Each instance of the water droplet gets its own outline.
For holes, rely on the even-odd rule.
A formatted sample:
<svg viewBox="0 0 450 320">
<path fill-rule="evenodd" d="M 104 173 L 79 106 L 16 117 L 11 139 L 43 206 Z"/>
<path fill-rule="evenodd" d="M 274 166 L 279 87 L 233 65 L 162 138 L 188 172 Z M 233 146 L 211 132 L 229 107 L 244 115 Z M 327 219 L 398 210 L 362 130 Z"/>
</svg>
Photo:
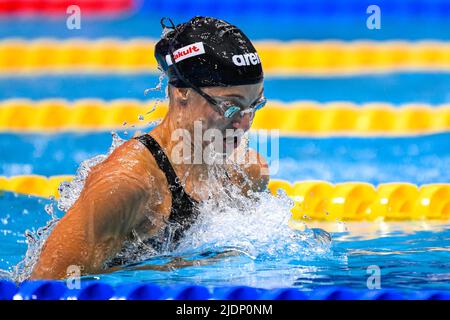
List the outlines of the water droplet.
<svg viewBox="0 0 450 320">
<path fill-rule="evenodd" d="M 3 225 L 7 225 L 9 221 L 10 217 L 10 215 L 8 215 L 5 217 L 0 219 L 0 221 Z"/>
<path fill-rule="evenodd" d="M 54 212 L 53 205 L 53 203 L 49 203 L 51 204 L 46 204 L 44 207 L 45 210 L 47 214 L 50 214 L 48 215 L 53 216 Z"/>
</svg>

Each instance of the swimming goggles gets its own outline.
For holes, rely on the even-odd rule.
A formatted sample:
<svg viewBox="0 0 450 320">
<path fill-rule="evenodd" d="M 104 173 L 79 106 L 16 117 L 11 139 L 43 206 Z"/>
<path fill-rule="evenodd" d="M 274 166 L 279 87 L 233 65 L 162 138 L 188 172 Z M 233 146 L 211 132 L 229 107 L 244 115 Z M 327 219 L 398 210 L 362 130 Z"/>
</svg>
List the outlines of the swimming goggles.
<svg viewBox="0 0 450 320">
<path fill-rule="evenodd" d="M 264 107 L 267 102 L 266 98 L 262 96 L 249 106 L 245 108 L 242 107 L 242 105 L 230 100 L 226 100 L 226 98 L 220 97 L 213 98 L 213 97 L 205 93 L 204 91 L 200 90 L 200 92 L 192 88 L 193 89 L 210 103 L 215 109 L 217 111 L 222 115 L 227 118 L 232 118 L 239 114 L 242 118 L 247 112 L 252 118 L 254 115 L 254 113 Z"/>
</svg>

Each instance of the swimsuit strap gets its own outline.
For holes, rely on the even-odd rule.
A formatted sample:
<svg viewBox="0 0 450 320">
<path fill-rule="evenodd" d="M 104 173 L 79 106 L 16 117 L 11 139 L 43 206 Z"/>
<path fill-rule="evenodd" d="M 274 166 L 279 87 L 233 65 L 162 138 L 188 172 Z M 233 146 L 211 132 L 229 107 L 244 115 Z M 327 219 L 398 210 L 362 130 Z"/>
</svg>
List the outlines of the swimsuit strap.
<svg viewBox="0 0 450 320">
<path fill-rule="evenodd" d="M 148 134 L 146 134 L 135 138 L 145 145 L 152 154 L 158 166 L 164 173 L 168 182 L 171 193 L 177 195 L 180 193 L 184 193 L 184 189 L 180 183 L 180 181 L 168 158 L 161 147 L 155 139 Z"/>
<path fill-rule="evenodd" d="M 155 139 L 148 134 L 147 134 L 134 138 L 140 141 L 153 155 L 158 166 L 164 173 L 166 177 L 172 197 L 172 207 L 168 222 L 176 225 L 172 239 L 177 242 L 184 232 L 195 220 L 198 214 L 197 206 L 198 202 L 187 194 L 181 184 L 179 179 L 168 158 L 161 147 Z"/>
</svg>

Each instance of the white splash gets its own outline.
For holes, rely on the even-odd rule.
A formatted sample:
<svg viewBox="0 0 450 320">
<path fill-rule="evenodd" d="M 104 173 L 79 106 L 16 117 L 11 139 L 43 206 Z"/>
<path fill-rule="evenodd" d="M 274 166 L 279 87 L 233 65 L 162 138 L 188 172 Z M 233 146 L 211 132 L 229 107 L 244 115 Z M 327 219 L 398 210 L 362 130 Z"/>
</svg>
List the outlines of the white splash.
<svg viewBox="0 0 450 320">
<path fill-rule="evenodd" d="M 202 203 L 200 216 L 181 241 L 175 253 L 180 255 L 193 250 L 198 251 L 215 249 L 234 248 L 240 250 L 255 259 L 271 260 L 281 258 L 302 258 L 322 256 L 330 254 L 331 238 L 325 231 L 309 229 L 303 222 L 297 222 L 303 226 L 297 229 L 290 227 L 292 200 L 283 193 L 276 197 L 267 192 L 255 193 L 249 198 L 240 195 L 236 192 L 229 192 L 226 201 L 210 200 Z"/>
<path fill-rule="evenodd" d="M 53 205 L 56 203 L 58 208 L 62 211 L 66 212 L 78 198 L 84 185 L 85 180 L 90 172 L 91 168 L 104 160 L 119 146 L 125 141 L 118 136 L 115 132 L 112 132 L 112 143 L 107 154 L 99 155 L 87 160 L 83 161 L 78 169 L 75 178 L 70 182 L 62 182 L 59 187 L 60 198 L 57 203 L 53 197 L 49 199 L 53 202 L 44 206 L 44 210 L 49 214 L 50 219 L 45 226 L 39 228 L 34 232 L 26 229 L 25 234 L 28 247 L 24 258 L 13 268 L 11 272 L 1 271 L 0 278 L 6 278 L 19 283 L 29 278 L 36 263 L 46 239 L 47 239 L 54 227 L 59 220 L 54 211 Z"/>
<path fill-rule="evenodd" d="M 31 275 L 33 268 L 37 261 L 45 241 L 48 237 L 50 235 L 51 231 L 59 220 L 54 212 L 53 203 L 47 204 L 44 208 L 46 212 L 50 215 L 50 219 L 45 226 L 38 228 L 35 232 L 28 230 L 25 231 L 26 240 L 28 245 L 27 251 L 24 258 L 13 268 L 11 272 L 8 272 L 8 279 L 19 283 L 28 279 Z"/>
</svg>

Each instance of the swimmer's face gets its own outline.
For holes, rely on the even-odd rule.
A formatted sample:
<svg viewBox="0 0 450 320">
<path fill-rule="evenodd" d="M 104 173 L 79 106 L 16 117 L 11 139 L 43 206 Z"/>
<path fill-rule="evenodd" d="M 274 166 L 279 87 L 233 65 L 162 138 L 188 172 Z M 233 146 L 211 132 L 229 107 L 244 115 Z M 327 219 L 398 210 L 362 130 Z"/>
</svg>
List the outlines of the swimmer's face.
<svg viewBox="0 0 450 320">
<path fill-rule="evenodd" d="M 224 151 L 232 152 L 240 143 L 243 134 L 250 129 L 255 113 L 253 112 L 244 112 L 242 115 L 239 111 L 231 118 L 227 118 L 210 105 L 205 99 L 197 95 L 201 98 L 199 102 L 203 111 L 205 123 L 208 129 L 217 129 L 222 133 L 223 137 L 222 145 Z M 262 97 L 263 91 L 263 83 L 257 84 L 226 87 L 214 87 L 204 88 L 203 91 L 214 98 L 225 99 L 240 107 L 242 111 L 246 110 Z"/>
<path fill-rule="evenodd" d="M 207 132 L 220 132 L 223 137 L 221 142 L 223 151 L 231 151 L 237 147 L 241 141 L 242 135 L 250 129 L 255 114 L 251 112 L 245 112 L 241 115 L 239 111 L 233 118 L 227 118 L 216 110 L 207 100 L 191 89 L 176 89 L 177 94 L 184 97 L 185 105 L 180 108 L 183 114 L 182 118 L 185 123 L 185 127 L 191 132 L 193 132 L 193 124 L 201 122 L 201 126 L 203 137 L 207 136 Z M 225 99 L 241 107 L 243 112 L 247 109 L 262 97 L 263 93 L 263 83 L 225 87 L 206 87 L 202 88 L 203 91 L 214 98 Z M 205 138 L 203 145 L 205 148 L 210 142 Z"/>
</svg>

